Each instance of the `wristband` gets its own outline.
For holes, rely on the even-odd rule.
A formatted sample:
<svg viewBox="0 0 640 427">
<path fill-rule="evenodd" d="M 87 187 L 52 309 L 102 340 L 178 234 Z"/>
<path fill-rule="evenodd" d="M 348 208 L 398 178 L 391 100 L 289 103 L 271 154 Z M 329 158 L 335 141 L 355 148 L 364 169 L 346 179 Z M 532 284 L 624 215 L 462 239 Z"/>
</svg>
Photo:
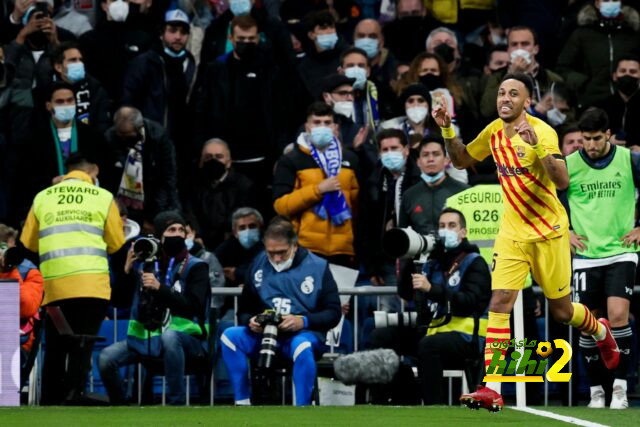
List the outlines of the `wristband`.
<svg viewBox="0 0 640 427">
<path fill-rule="evenodd" d="M 441 127 L 441 133 L 443 138 L 446 139 L 454 139 L 456 136 L 455 130 L 453 126 L 449 124 L 449 127 Z"/>
<path fill-rule="evenodd" d="M 548 155 L 547 151 L 546 151 L 542 145 L 538 142 L 536 145 L 532 145 L 532 147 L 536 153 L 538 157 L 538 158 L 542 159 Z"/>
</svg>

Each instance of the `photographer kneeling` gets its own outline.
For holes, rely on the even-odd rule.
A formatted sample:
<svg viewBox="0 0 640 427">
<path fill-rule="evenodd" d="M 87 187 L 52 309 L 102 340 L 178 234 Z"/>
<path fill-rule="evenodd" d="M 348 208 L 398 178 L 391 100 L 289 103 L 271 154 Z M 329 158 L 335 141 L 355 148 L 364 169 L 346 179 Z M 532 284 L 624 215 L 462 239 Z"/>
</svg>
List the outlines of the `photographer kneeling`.
<svg viewBox="0 0 640 427">
<path fill-rule="evenodd" d="M 444 404 L 442 393 L 443 369 L 463 369 L 469 359 L 481 359 L 487 324 L 487 310 L 491 293 L 491 276 L 487 264 L 479 254 L 478 246 L 469 243 L 466 237 L 466 222 L 462 212 L 447 207 L 442 212 L 439 219 L 439 233 L 442 243 L 437 245 L 423 269 L 423 274 L 412 274 L 413 288 L 425 299 L 421 315 L 431 319 L 426 336 L 422 337 L 418 344 L 419 370 L 421 382 L 423 401 L 425 405 Z"/>
<path fill-rule="evenodd" d="M 295 404 L 299 406 L 310 404 L 316 373 L 314 354 L 323 350 L 327 331 L 338 324 L 341 316 L 341 310 L 337 287 L 329 268 L 327 261 L 298 246 L 293 224 L 281 218 L 275 218 L 266 229 L 263 240 L 265 249 L 257 255 L 245 276 L 246 281 L 239 301 L 238 318 L 239 326 L 226 329 L 221 338 L 223 356 L 233 386 L 236 405 L 251 405 L 247 357 L 254 358 L 260 354 L 258 364 L 267 369 L 269 363 L 264 364 L 264 358 L 271 355 L 275 346 L 282 355 L 293 361 L 293 381 L 295 388 Z M 264 323 L 258 323 L 264 319 L 269 319 Z"/>
<path fill-rule="evenodd" d="M 135 363 L 141 356 L 162 357 L 168 388 L 168 404 L 185 404 L 185 385 L 184 378 L 186 357 L 199 357 L 205 355 L 210 292 L 208 265 L 198 258 L 190 255 L 185 244 L 186 223 L 177 211 L 167 211 L 157 215 L 154 220 L 155 232 L 162 240 L 147 239 L 145 251 L 140 250 L 141 245 L 134 244 L 128 254 L 124 270 L 125 274 L 114 293 L 120 290 L 133 294 L 133 302 L 126 340 L 115 343 L 101 351 L 99 358 L 99 369 L 112 405 L 125 403 L 125 392 L 119 372 L 119 367 Z"/>
</svg>

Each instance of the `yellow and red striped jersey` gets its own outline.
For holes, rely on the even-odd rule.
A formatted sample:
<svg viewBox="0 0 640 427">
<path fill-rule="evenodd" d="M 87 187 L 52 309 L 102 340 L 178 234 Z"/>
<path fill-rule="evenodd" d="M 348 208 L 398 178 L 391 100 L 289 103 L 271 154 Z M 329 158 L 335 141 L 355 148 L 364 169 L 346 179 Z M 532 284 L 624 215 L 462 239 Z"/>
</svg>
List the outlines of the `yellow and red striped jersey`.
<svg viewBox="0 0 640 427">
<path fill-rule="evenodd" d="M 498 237 L 521 242 L 533 242 L 558 237 L 568 230 L 569 221 L 565 209 L 557 197 L 555 185 L 547 175 L 540 160 L 532 147 L 517 134 L 510 138 L 506 136 L 501 119 L 496 119 L 485 128 L 467 147 L 467 151 L 474 159 L 481 161 L 489 155 L 493 155 L 504 197 L 504 212 Z M 527 115 L 526 119 L 536 133 L 538 141 L 550 155 L 560 155 L 557 133 L 550 126 L 540 119 Z"/>
</svg>

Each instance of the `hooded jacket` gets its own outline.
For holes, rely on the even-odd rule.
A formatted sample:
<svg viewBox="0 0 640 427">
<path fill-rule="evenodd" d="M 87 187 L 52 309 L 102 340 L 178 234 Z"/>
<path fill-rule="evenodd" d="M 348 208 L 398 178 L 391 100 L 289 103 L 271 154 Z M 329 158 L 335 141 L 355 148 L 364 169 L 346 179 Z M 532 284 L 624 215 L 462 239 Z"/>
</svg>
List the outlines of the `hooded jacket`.
<svg viewBox="0 0 640 427">
<path fill-rule="evenodd" d="M 640 50 L 640 14 L 634 9 L 628 6 L 623 6 L 621 16 L 613 19 L 603 19 L 591 3 L 582 8 L 577 17 L 578 26 L 566 42 L 557 62 L 557 70 L 562 73 L 569 87 L 579 93 L 579 105 L 586 107 L 590 106 L 610 96 L 614 91 L 611 75 L 614 70 L 616 58 L 624 55 L 637 54 Z"/>
</svg>

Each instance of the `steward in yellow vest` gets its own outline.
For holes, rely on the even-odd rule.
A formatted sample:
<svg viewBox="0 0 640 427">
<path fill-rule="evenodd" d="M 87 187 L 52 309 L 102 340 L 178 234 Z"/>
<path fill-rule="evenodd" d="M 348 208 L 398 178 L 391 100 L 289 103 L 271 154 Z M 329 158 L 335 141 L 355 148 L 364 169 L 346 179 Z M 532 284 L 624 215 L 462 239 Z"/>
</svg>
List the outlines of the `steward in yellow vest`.
<svg viewBox="0 0 640 427">
<path fill-rule="evenodd" d="M 78 154 L 69 158 L 65 165 L 69 172 L 60 182 L 38 193 L 29 212 L 20 238 L 26 248 L 39 254 L 41 271 L 44 278 L 44 305 L 58 306 L 75 335 L 97 335 L 105 315 L 111 293 L 108 255 L 118 251 L 125 241 L 120 215 L 111 193 L 94 185 L 98 172 L 98 167 Z M 52 322 L 47 319 L 45 325 L 46 352 L 44 358 L 41 404 L 78 404 L 82 399 L 91 362 L 92 343 L 69 339 L 60 335 Z"/>
</svg>

